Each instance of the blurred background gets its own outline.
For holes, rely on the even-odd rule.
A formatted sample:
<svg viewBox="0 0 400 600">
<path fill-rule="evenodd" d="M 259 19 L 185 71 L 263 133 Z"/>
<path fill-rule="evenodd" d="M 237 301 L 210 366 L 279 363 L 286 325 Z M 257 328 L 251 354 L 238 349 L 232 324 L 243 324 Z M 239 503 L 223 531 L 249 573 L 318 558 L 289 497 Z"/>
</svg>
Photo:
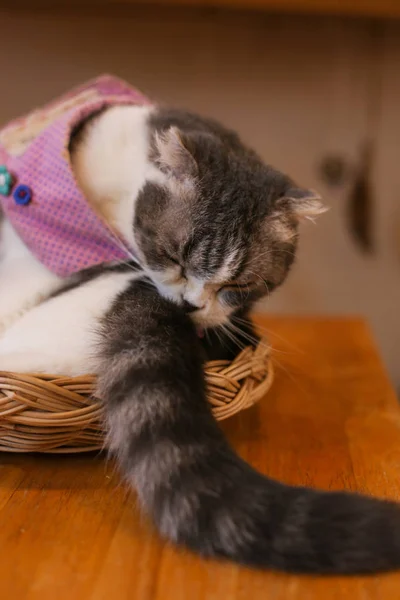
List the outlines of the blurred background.
<svg viewBox="0 0 400 600">
<path fill-rule="evenodd" d="M 193 0 L 141 2 L 134 0 L 58 0 L 51 3 L 10 1 L 0 3 L 1 42 L 0 65 L 3 80 L 0 97 L 0 119 L 2 123 L 105 71 L 126 79 L 154 99 L 212 116 L 232 127 L 271 164 L 287 172 L 300 183 L 319 190 L 331 210 L 314 224 L 304 225 L 298 262 L 287 284 L 261 308 L 275 313 L 364 315 L 371 325 L 393 382 L 400 391 L 400 163 L 400 19 L 400 1 L 396 0 Z"/>
</svg>

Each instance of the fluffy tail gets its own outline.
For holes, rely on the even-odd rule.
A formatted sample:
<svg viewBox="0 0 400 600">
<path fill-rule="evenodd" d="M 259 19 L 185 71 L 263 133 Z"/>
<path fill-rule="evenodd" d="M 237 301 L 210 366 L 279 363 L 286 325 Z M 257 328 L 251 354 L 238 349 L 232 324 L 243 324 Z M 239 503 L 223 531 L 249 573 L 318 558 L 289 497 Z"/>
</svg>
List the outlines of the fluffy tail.
<svg viewBox="0 0 400 600">
<path fill-rule="evenodd" d="M 260 475 L 238 457 L 228 445 L 210 412 L 205 396 L 201 352 L 193 326 L 183 313 L 158 296 L 146 285 L 137 282 L 118 299 L 104 324 L 104 339 L 98 393 L 106 401 L 110 448 L 117 456 L 124 474 L 137 493 L 144 510 L 151 515 L 162 536 L 208 557 L 223 557 L 243 564 L 295 572 L 322 573 L 364 573 L 395 569 L 400 566 L 400 507 L 393 503 L 348 493 L 326 493 L 304 488 L 289 487 Z"/>
</svg>

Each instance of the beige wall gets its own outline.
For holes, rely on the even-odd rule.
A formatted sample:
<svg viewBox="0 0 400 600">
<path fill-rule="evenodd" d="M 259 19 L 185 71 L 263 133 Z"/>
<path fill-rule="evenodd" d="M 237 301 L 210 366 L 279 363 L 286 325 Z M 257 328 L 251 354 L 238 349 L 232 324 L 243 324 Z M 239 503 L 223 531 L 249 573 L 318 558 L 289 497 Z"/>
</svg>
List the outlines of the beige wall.
<svg viewBox="0 0 400 600">
<path fill-rule="evenodd" d="M 289 282 L 270 302 L 270 310 L 300 313 L 364 313 L 372 324 L 393 379 L 400 384 L 397 354 L 400 346 L 400 227 L 397 149 L 400 137 L 398 110 L 400 99 L 400 25 L 382 25 L 377 28 L 369 22 L 212 12 L 161 11 L 148 9 L 116 15 L 114 11 L 101 15 L 26 13 L 0 13 L 1 33 L 0 71 L 2 75 L 2 91 L 0 97 L 0 118 L 4 121 L 45 101 L 73 85 L 102 72 L 112 72 L 129 80 L 157 99 L 214 116 L 233 127 L 270 162 L 287 171 L 301 182 L 320 189 L 331 206 L 330 214 L 321 219 L 319 225 L 305 227 L 298 264 Z M 318 180 L 318 163 L 327 154 L 340 152 L 351 164 L 358 160 L 361 143 L 371 135 L 377 142 L 377 154 L 373 172 L 373 183 L 378 247 L 375 255 L 367 259 L 360 253 L 346 230 L 344 217 L 350 182 L 332 191 Z"/>
</svg>

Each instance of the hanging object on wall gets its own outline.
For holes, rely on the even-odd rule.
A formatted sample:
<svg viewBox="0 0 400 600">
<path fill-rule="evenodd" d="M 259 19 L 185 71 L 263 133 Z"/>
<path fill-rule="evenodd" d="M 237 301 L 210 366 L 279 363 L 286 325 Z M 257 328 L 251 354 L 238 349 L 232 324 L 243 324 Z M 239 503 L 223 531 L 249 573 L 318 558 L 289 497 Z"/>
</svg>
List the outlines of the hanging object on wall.
<svg viewBox="0 0 400 600">
<path fill-rule="evenodd" d="M 372 193 L 371 177 L 373 157 L 373 147 L 371 142 L 367 142 L 364 146 L 362 151 L 360 164 L 356 170 L 354 177 L 354 182 L 351 188 L 349 198 L 347 205 L 346 218 L 348 227 L 353 239 L 361 250 L 366 253 L 372 254 L 374 250 L 373 228 L 374 226 L 374 211 Z"/>
<path fill-rule="evenodd" d="M 367 142 L 362 149 L 360 161 L 357 165 L 353 165 L 342 156 L 333 154 L 325 157 L 319 165 L 319 173 L 322 180 L 331 188 L 345 187 L 348 195 L 345 204 L 345 217 L 346 225 L 353 241 L 363 253 L 371 254 L 374 250 L 373 231 L 374 225 L 373 221 L 374 217 L 371 178 L 373 155 L 372 142 Z"/>
<path fill-rule="evenodd" d="M 345 159 L 341 156 L 332 154 L 333 155 L 327 155 L 321 162 L 319 166 L 319 173 L 322 180 L 331 187 L 338 187 L 343 185 L 348 178 L 350 169 Z"/>
</svg>

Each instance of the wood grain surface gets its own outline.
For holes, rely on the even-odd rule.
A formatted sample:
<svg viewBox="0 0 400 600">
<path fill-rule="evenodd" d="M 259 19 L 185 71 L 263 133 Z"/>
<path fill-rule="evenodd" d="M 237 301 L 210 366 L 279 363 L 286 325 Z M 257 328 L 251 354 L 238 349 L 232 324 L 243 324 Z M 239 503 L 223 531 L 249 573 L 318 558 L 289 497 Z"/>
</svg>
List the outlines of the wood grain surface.
<svg viewBox="0 0 400 600">
<path fill-rule="evenodd" d="M 313 14 L 343 15 L 385 17 L 400 17 L 400 3 L 396 0 L 100 0 L 106 4 L 110 3 L 117 4 L 155 4 L 189 6 L 202 6 L 238 8 L 254 8 L 259 10 Z M 99 0 L 90 0 L 91 3 L 99 3 Z"/>
<path fill-rule="evenodd" d="M 136 511 L 134 495 L 125 490 L 113 466 L 100 456 L 53 457 L 3 454 L 0 458 L 0 598 L 39 600 L 250 600 L 266 599 L 271 600 L 397 600 L 400 596 L 400 574 L 359 578 L 315 578 L 254 571 L 233 565 L 203 560 L 161 542 L 149 523 Z M 356 490 L 388 498 L 400 499 L 400 410 L 366 326 L 359 320 L 341 320 L 272 318 L 259 320 L 260 326 L 267 329 L 275 351 L 276 379 L 271 391 L 259 405 L 224 422 L 223 427 L 238 452 L 261 471 L 289 483 L 310 485 L 330 489 Z"/>
<path fill-rule="evenodd" d="M 398 18 L 400 14 L 400 4 L 398 0 L 59 0 L 55 2 L 51 0 L 2 0 L 2 5 L 14 8 L 22 8 L 32 10 L 43 8 L 52 10 L 77 8 L 81 10 L 90 9 L 94 11 L 102 7 L 109 7 L 116 9 L 126 6 L 148 6 L 156 8 L 160 5 L 167 6 L 210 8 L 249 9 L 274 12 L 302 14 L 336 15 L 387 18 Z"/>
</svg>

